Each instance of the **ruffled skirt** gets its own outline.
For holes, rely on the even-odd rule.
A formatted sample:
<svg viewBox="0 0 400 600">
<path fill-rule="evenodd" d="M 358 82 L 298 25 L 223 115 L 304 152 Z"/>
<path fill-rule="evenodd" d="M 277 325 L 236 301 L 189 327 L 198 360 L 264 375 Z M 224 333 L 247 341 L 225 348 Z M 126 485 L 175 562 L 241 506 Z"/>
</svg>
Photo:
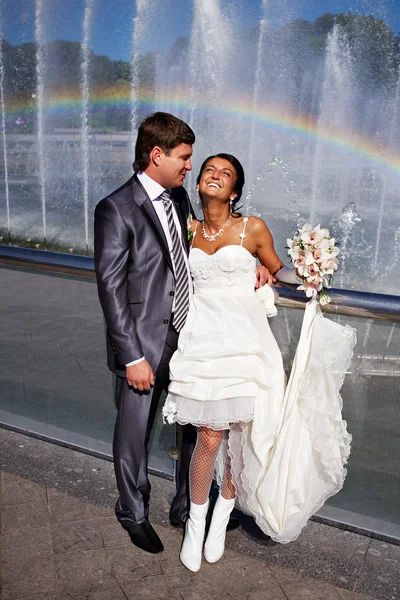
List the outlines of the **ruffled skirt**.
<svg viewBox="0 0 400 600">
<path fill-rule="evenodd" d="M 198 426 L 206 426 L 216 430 L 229 429 L 232 423 L 253 421 L 255 400 L 261 392 L 266 411 L 272 409 L 275 413 L 275 427 L 279 418 L 285 383 L 285 377 L 280 350 L 272 333 L 262 305 L 255 293 L 241 293 L 237 290 L 213 289 L 209 294 L 199 293 L 193 297 L 186 323 L 179 336 L 178 348 L 170 362 L 170 380 L 169 393 L 163 411 L 165 421 L 183 424 L 191 423 Z"/>
</svg>

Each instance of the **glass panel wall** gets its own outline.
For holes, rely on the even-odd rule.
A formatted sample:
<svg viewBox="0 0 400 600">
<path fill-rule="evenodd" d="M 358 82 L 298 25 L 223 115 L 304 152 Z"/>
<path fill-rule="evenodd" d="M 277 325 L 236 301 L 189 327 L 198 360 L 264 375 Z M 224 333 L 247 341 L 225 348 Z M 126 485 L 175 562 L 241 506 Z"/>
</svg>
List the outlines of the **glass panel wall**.
<svg viewBox="0 0 400 600">
<path fill-rule="evenodd" d="M 106 365 L 105 328 L 94 281 L 77 280 L 4 269 L 0 269 L 0 287 L 2 291 L 2 308 L 0 314 L 2 357 L 0 364 L 0 422 L 31 431 L 40 435 L 111 456 L 111 443 L 116 412 L 113 397 L 113 378 Z M 174 464 L 167 454 L 169 448 L 175 445 L 174 427 L 164 427 L 159 414 L 153 433 L 150 451 L 150 468 L 172 478 L 174 472 Z"/>
<path fill-rule="evenodd" d="M 0 319 L 2 351 L 0 366 L 0 422 L 56 440 L 110 456 L 115 413 L 112 376 L 105 365 L 104 324 L 93 281 L 36 274 L 20 270 L 0 269 L 0 281 L 3 302 Z M 343 414 L 353 439 L 347 477 L 343 490 L 331 499 L 319 514 L 327 518 L 400 538 L 400 481 L 398 469 L 400 450 L 400 325 L 387 322 L 329 315 L 343 323 L 348 323 L 357 329 L 357 342 L 353 359 L 342 388 Z M 285 367 L 289 372 L 299 336 L 303 314 L 302 310 L 280 308 L 277 315 L 270 323 L 283 354 Z M 151 441 L 150 467 L 157 472 L 172 477 L 174 473 L 174 465 L 168 454 L 169 447 L 176 445 L 174 428 L 164 426 L 159 414 Z"/>
</svg>

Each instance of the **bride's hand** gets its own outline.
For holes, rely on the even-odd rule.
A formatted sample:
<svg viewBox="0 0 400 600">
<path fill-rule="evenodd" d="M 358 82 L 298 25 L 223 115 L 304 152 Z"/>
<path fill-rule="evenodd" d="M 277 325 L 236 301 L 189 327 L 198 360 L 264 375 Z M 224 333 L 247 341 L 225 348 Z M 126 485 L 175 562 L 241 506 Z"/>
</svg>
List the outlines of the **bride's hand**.
<svg viewBox="0 0 400 600">
<path fill-rule="evenodd" d="M 261 266 L 257 266 L 256 269 L 256 284 L 255 288 L 257 289 L 263 286 L 268 283 L 268 285 L 271 285 L 276 282 L 276 278 L 272 276 L 270 272 L 267 267 Z"/>
</svg>

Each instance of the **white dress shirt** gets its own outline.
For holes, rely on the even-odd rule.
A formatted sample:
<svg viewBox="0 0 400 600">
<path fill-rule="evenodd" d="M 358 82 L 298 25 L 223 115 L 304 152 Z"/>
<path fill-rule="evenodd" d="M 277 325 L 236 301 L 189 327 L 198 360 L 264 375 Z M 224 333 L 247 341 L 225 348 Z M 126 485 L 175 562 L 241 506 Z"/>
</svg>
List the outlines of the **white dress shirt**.
<svg viewBox="0 0 400 600">
<path fill-rule="evenodd" d="M 159 198 L 165 190 L 162 186 L 151 178 L 144 172 L 139 172 L 137 175 L 138 179 L 152 202 L 154 208 L 160 221 L 166 238 L 172 262 L 174 267 L 173 245 L 168 225 L 167 216 L 162 202 Z M 180 235 L 179 238 L 182 246 L 186 264 L 189 284 L 189 296 L 191 297 L 193 292 L 192 287 L 192 282 L 186 250 L 183 244 L 182 235 Z M 173 216 L 175 224 L 179 233 L 182 232 L 180 221 L 175 209 L 174 203 L 172 203 Z M 131 366 L 145 360 L 145 356 L 139 359 L 126 364 L 126 366 Z M 175 298 L 174 300 L 171 312 L 173 312 L 175 307 Z"/>
</svg>

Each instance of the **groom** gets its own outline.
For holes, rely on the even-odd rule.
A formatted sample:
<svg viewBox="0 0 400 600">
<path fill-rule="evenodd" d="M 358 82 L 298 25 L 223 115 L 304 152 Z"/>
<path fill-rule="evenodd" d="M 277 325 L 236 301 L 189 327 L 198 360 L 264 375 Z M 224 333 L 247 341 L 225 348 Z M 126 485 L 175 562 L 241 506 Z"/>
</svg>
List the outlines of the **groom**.
<svg viewBox="0 0 400 600">
<path fill-rule="evenodd" d="M 150 489 L 147 468 L 147 447 L 161 393 L 169 386 L 169 361 L 177 346 L 178 334 L 185 320 L 192 291 L 187 255 L 188 251 L 187 216 L 193 213 L 187 193 L 182 186 L 187 172 L 192 169 L 191 158 L 195 135 L 188 125 L 172 115 L 158 112 L 147 118 L 139 127 L 135 151 L 134 174 L 130 180 L 98 204 L 95 210 L 95 264 L 99 297 L 107 325 L 107 361 L 110 369 L 116 376 L 115 396 L 118 410 L 113 443 L 114 463 L 119 496 L 116 506 L 116 518 L 129 533 L 133 544 L 148 552 L 157 553 L 163 550 L 162 542 L 148 520 Z M 193 428 L 190 429 L 188 438 L 193 437 Z"/>
<path fill-rule="evenodd" d="M 186 173 L 192 169 L 191 158 L 195 135 L 188 125 L 171 114 L 157 112 L 143 121 L 139 128 L 136 145 L 133 177 L 120 188 L 98 203 L 95 210 L 95 264 L 99 297 L 107 327 L 107 360 L 109 368 L 116 376 L 115 398 L 118 409 L 113 442 L 114 464 L 119 495 L 115 508 L 117 519 L 128 532 L 133 544 L 150 553 L 160 553 L 163 549 L 163 544 L 148 520 L 150 489 L 147 466 L 148 458 L 147 447 L 161 394 L 169 385 L 169 361 L 177 347 L 178 335 L 185 321 L 192 292 L 192 286 L 188 263 L 187 217 L 193 212 L 188 196 L 183 187 Z M 189 425 L 181 428 L 182 436 L 178 492 L 171 506 L 170 519 L 176 525 L 185 520 L 188 508 L 187 472 L 196 435 L 194 427 Z M 266 275 L 262 272 L 260 279 L 265 283 Z"/>
</svg>

